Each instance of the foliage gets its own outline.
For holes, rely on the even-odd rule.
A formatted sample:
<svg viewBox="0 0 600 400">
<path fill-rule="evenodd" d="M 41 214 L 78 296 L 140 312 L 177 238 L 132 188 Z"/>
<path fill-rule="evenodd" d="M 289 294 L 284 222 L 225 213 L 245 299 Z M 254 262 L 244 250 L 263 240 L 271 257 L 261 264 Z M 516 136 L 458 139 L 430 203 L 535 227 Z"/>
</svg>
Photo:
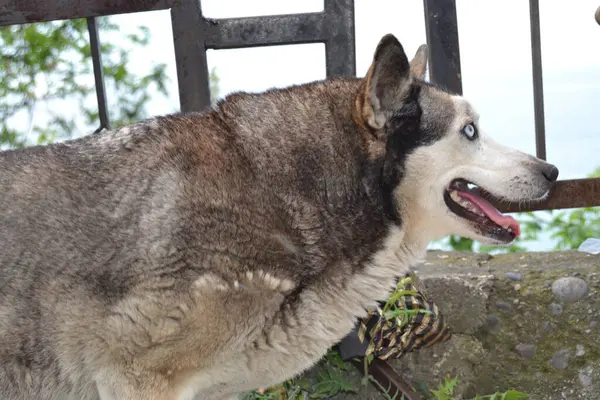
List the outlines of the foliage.
<svg viewBox="0 0 600 400">
<path fill-rule="evenodd" d="M 398 307 L 400 299 L 405 296 L 417 296 L 418 293 L 406 289 L 407 285 L 412 282 L 412 277 L 406 277 L 398 281 L 399 282 L 394 290 L 389 296 L 385 303 L 381 312 L 386 320 L 394 320 L 395 324 L 400 328 L 404 326 L 412 316 L 422 313 L 423 314 L 431 314 L 431 311 L 424 309 L 408 309 L 404 307 Z"/>
<path fill-rule="evenodd" d="M 444 381 L 440 383 L 438 390 L 430 390 L 434 396 L 435 400 L 455 400 L 454 391 L 458 383 L 458 378 L 456 377 L 451 379 L 447 376 Z M 527 399 L 530 397 L 526 394 L 515 390 L 509 390 L 503 393 L 497 392 L 493 394 L 483 396 L 479 395 L 471 400 L 516 400 Z"/>
<path fill-rule="evenodd" d="M 46 143 L 55 139 L 68 138 L 76 130 L 89 133 L 97 128 L 99 124 L 90 47 L 86 19 L 71 20 L 0 27 L 0 117 L 0 146 L 16 148 L 37 143 Z M 151 90 L 155 89 L 163 95 L 167 95 L 165 64 L 152 65 L 146 74 L 138 75 L 131 72 L 128 66 L 130 60 L 129 51 L 132 46 L 148 46 L 150 35 L 149 28 L 140 26 L 135 33 L 119 36 L 119 46 L 104 39 L 107 33 L 119 31 L 119 27 L 108 18 L 97 18 L 100 35 L 101 50 L 111 124 L 117 127 L 146 117 L 145 108 L 151 98 Z M 83 128 L 77 129 L 78 122 L 83 123 Z"/>
<path fill-rule="evenodd" d="M 325 367 L 321 367 L 316 376 L 316 383 L 312 388 L 312 392 L 309 397 L 317 399 L 327 398 L 345 392 L 356 392 L 356 388 L 345 378 L 344 372 L 351 368 L 350 365 L 342 361 L 337 351 L 330 350 L 326 357 Z"/>
<path fill-rule="evenodd" d="M 443 243 L 452 250 L 462 251 L 495 252 L 515 252 L 526 251 L 526 244 L 539 240 L 542 233 L 555 242 L 554 248 L 549 250 L 562 250 L 578 248 L 583 241 L 591 237 L 600 237 L 600 207 L 588 207 L 571 210 L 550 210 L 534 212 L 517 213 L 516 218 L 521 225 L 521 237 L 515 240 L 510 246 L 502 247 L 494 247 L 476 244 L 472 239 L 465 238 L 454 235 L 447 237 Z M 600 166 L 587 177 L 600 178 Z"/>
<path fill-rule="evenodd" d="M 294 379 L 275 386 L 266 390 L 262 393 L 258 391 L 248 392 L 241 397 L 242 400 L 302 400 L 307 398 L 314 399 L 328 399 L 341 393 L 356 392 L 357 390 L 346 378 L 345 373 L 353 367 L 348 363 L 342 361 L 337 351 L 331 349 L 316 367 L 316 373 L 312 383 L 305 379 Z"/>
<path fill-rule="evenodd" d="M 458 377 L 451 379 L 447 376 L 444 381 L 440 383 L 438 390 L 431 390 L 431 391 L 437 400 L 451 400 L 454 396 L 454 390 L 458 382 Z"/>
<path fill-rule="evenodd" d="M 319 364 L 314 385 L 306 379 L 295 379 L 273 387 L 261 393 L 257 391 L 248 392 L 241 397 L 242 400 L 294 400 L 315 399 L 326 399 L 331 398 L 341 393 L 358 392 L 358 388 L 353 387 L 351 383 L 346 380 L 345 375 L 352 367 L 349 363 L 343 362 L 336 351 L 332 349 Z M 455 396 L 455 389 L 459 383 L 457 377 L 451 378 L 447 376 L 439 385 L 438 389 L 430 391 L 432 396 L 431 400 L 458 400 Z M 530 395 L 514 390 L 508 390 L 502 393 L 498 392 L 487 395 L 477 395 L 469 400 L 521 400 L 528 399 Z M 403 400 L 404 396 L 390 396 L 385 389 L 370 375 L 364 375 L 363 384 L 373 383 L 381 389 L 386 400 Z"/>
</svg>

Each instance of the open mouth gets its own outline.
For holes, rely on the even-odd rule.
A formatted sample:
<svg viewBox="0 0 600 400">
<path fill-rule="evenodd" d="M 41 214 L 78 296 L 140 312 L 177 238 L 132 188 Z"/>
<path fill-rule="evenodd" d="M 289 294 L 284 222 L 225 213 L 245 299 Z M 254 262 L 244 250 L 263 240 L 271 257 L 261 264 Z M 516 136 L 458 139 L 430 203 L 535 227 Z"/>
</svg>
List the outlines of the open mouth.
<svg viewBox="0 0 600 400">
<path fill-rule="evenodd" d="M 479 234 L 503 243 L 509 243 L 520 235 L 520 224 L 513 218 L 502 214 L 487 200 L 482 197 L 479 188 L 474 184 L 463 179 L 454 179 L 445 191 L 444 196 L 445 203 L 452 212 L 458 216 L 469 221 L 475 228 Z"/>
</svg>

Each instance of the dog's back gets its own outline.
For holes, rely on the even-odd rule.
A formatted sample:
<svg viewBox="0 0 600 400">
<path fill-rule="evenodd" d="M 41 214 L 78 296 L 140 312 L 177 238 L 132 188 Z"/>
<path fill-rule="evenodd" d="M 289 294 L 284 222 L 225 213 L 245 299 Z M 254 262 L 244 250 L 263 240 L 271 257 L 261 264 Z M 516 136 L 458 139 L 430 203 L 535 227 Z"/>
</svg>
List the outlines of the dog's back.
<svg viewBox="0 0 600 400">
<path fill-rule="evenodd" d="M 355 231 L 331 232 L 326 220 L 349 218 L 340 207 L 334 211 L 318 208 L 324 202 L 357 201 L 351 195 L 360 164 L 353 138 L 340 136 L 340 129 L 328 123 L 348 124 L 349 116 L 336 122 L 332 117 L 331 106 L 350 110 L 349 104 L 336 104 L 332 94 L 345 91 L 348 95 L 338 97 L 347 102 L 357 88 L 357 80 L 342 80 L 331 83 L 273 91 L 264 95 L 236 94 L 211 112 L 155 118 L 129 127 L 59 144 L 0 153 L 0 281 L 0 391 L 10 398 L 40 398 L 56 390 L 79 399 L 96 392 L 91 379 L 96 372 L 91 366 L 116 346 L 105 334 L 117 309 L 145 291 L 164 291 L 164 304 L 155 304 L 149 313 L 181 302 L 189 293 L 191 285 L 207 272 L 228 279 L 239 279 L 240 273 L 255 271 L 295 286 L 316 276 L 330 259 L 354 244 L 341 239 Z M 132 341 L 149 340 L 129 332 Z M 297 250 L 310 245 L 311 254 Z M 215 333 L 215 346 L 223 345 Z M 9 382 L 21 382 L 11 388 Z M 305 230 L 290 229 L 295 225 Z"/>
</svg>

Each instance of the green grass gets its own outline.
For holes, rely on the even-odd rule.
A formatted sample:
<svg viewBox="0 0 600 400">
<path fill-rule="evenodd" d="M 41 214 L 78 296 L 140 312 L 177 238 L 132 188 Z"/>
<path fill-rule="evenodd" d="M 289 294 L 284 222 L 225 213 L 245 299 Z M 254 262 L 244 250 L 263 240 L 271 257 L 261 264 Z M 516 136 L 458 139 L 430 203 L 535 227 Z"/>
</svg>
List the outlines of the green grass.
<svg viewBox="0 0 600 400">
<path fill-rule="evenodd" d="M 440 383 L 438 390 L 431 390 L 435 400 L 458 400 L 454 394 L 454 390 L 458 383 L 458 379 L 457 377 L 450 379 L 450 377 L 446 377 L 444 381 Z M 520 400 L 530 398 L 527 394 L 514 390 L 509 390 L 503 393 L 498 392 L 488 395 L 476 395 L 472 400 Z"/>
</svg>

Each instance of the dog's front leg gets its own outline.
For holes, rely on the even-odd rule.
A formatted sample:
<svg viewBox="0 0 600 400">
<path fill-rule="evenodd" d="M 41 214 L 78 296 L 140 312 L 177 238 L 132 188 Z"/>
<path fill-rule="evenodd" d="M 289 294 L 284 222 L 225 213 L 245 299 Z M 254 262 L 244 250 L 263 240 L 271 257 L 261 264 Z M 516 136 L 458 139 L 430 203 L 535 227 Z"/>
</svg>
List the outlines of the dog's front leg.
<svg viewBox="0 0 600 400">
<path fill-rule="evenodd" d="M 100 400 L 179 400 L 168 383 L 163 377 L 145 373 L 139 374 L 140 371 L 135 372 L 130 370 L 126 374 L 116 373 L 116 369 L 109 374 L 103 374 L 105 376 L 96 380 L 97 389 Z M 126 379 L 126 375 L 135 376 L 135 381 Z"/>
</svg>

